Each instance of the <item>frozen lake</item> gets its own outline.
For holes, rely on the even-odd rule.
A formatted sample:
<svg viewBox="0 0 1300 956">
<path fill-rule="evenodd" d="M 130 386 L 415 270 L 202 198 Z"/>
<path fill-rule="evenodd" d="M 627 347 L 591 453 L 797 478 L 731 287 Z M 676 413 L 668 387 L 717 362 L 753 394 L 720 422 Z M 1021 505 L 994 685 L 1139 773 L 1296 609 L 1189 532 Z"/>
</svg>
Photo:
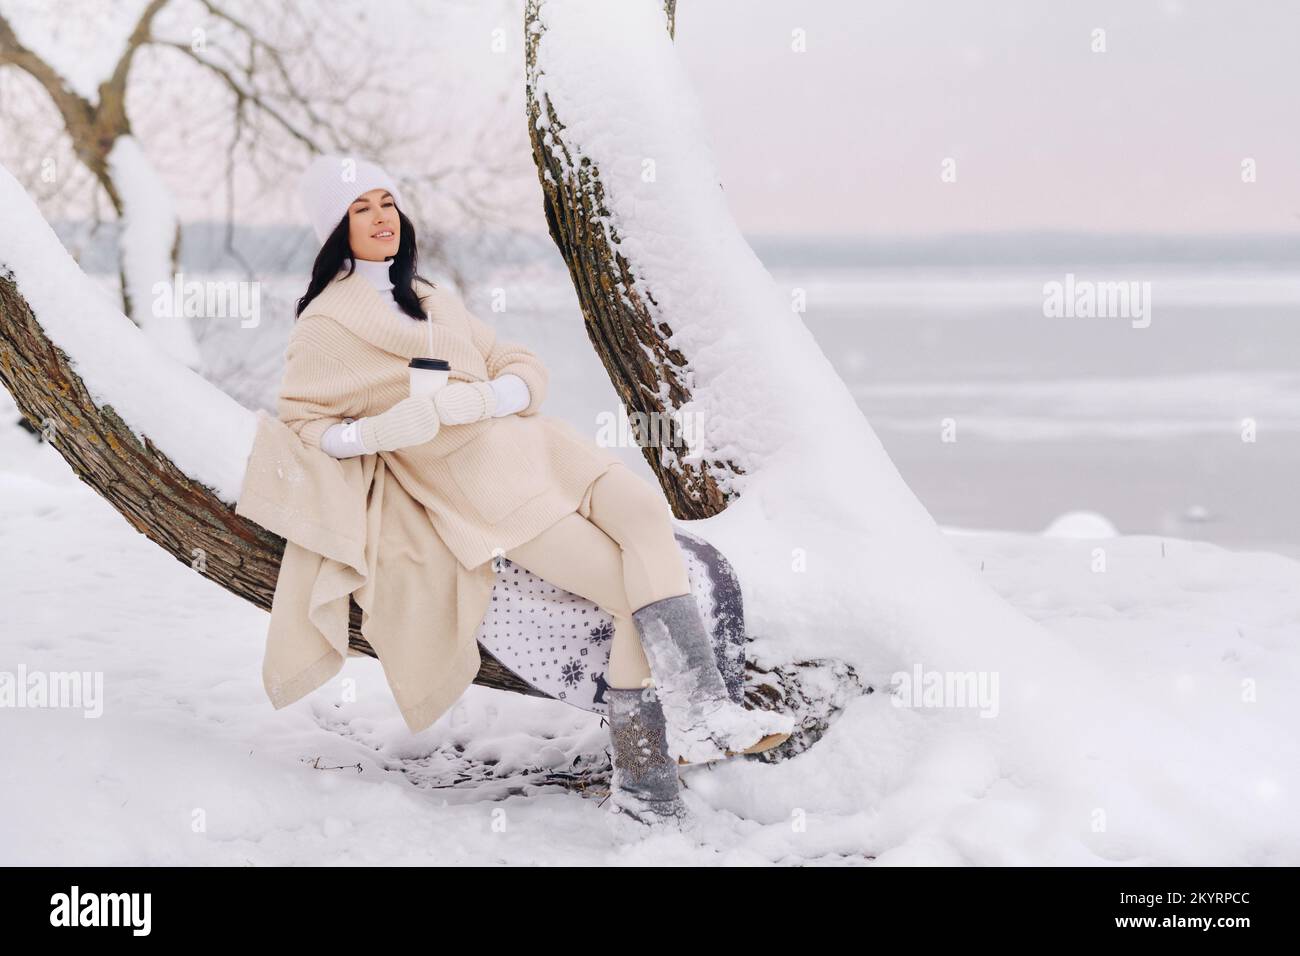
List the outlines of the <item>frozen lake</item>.
<svg viewBox="0 0 1300 956">
<path fill-rule="evenodd" d="M 808 290 L 807 324 L 856 397 L 904 477 L 940 524 L 1036 531 L 1064 511 L 1084 507 L 1107 515 L 1121 531 L 1204 539 L 1238 549 L 1267 549 L 1300 556 L 1300 507 L 1295 492 L 1300 469 L 1300 273 L 1166 271 L 1127 266 L 1088 273 L 1098 279 L 1151 281 L 1151 322 L 1142 329 L 1126 318 L 1044 317 L 1043 283 L 1062 279 L 1063 271 L 848 271 L 817 274 L 773 271 L 779 284 Z M 1254 421 L 1255 441 L 1242 440 L 1244 421 Z M 956 441 L 943 441 L 945 419 L 955 431 Z"/>
</svg>

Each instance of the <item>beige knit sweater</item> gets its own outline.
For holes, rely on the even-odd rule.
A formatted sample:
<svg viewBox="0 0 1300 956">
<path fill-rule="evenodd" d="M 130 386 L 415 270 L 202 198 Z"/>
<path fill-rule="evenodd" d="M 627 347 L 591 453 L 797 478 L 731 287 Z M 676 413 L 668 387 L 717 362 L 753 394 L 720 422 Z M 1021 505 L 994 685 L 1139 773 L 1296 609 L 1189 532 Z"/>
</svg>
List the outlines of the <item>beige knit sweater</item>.
<svg viewBox="0 0 1300 956">
<path fill-rule="evenodd" d="M 511 372 L 527 383 L 531 402 L 519 413 L 468 424 L 442 426 L 432 442 L 380 454 L 394 477 L 424 508 L 438 534 L 465 569 L 472 569 L 532 538 L 583 503 L 595 478 L 620 460 L 562 420 L 538 414 L 550 378 L 542 360 L 521 344 L 499 340 L 492 328 L 473 315 L 450 289 L 416 282 L 423 309 L 433 317 L 433 356 L 450 361 L 449 381 L 486 381 Z M 279 416 L 307 445 L 318 449 L 321 434 L 334 423 L 382 412 L 409 395 L 409 359 L 429 355 L 428 322 L 396 314 L 362 275 L 341 273 L 307 306 L 290 336 L 277 410 Z"/>
</svg>

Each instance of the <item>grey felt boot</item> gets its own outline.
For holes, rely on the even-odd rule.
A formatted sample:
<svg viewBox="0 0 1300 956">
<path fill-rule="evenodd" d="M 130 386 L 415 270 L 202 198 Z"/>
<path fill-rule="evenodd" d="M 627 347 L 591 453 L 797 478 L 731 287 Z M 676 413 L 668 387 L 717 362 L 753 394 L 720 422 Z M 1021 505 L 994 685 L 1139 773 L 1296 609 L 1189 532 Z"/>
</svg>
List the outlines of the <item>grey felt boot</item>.
<svg viewBox="0 0 1300 956">
<path fill-rule="evenodd" d="M 785 741 L 793 730 L 793 719 L 788 715 L 757 709 L 748 709 L 731 699 L 715 660 L 713 645 L 693 594 L 684 594 L 655 601 L 632 612 L 666 720 L 669 745 L 687 763 L 701 763 L 745 752 L 760 752 Z"/>
<path fill-rule="evenodd" d="M 667 748 L 663 710 L 653 694 L 644 694 L 641 688 L 607 688 L 605 694 L 608 710 L 613 767 L 611 798 L 620 811 L 643 823 L 652 825 L 685 820 L 687 811 L 681 799 L 677 764 Z"/>
</svg>

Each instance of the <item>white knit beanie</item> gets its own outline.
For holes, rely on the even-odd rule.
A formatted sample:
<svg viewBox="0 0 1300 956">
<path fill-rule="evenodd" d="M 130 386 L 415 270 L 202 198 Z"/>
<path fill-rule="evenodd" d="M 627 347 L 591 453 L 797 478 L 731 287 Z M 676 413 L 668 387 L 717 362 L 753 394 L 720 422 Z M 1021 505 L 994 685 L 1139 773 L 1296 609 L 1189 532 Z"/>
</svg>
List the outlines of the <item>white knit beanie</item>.
<svg viewBox="0 0 1300 956">
<path fill-rule="evenodd" d="M 396 184 L 386 171 L 376 164 L 355 156 L 333 155 L 321 155 L 312 160 L 303 173 L 299 185 L 299 195 L 319 240 L 323 244 L 342 219 L 352 202 L 364 193 L 377 188 L 387 189 L 393 196 L 400 210 L 404 204 Z"/>
</svg>

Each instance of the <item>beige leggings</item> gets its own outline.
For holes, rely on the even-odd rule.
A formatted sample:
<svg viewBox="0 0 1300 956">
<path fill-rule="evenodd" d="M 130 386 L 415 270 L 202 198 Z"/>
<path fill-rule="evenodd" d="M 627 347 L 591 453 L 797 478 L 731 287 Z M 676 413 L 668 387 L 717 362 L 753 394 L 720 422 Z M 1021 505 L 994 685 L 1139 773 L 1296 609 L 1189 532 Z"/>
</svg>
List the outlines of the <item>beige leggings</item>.
<svg viewBox="0 0 1300 956">
<path fill-rule="evenodd" d="M 579 508 L 528 541 L 506 552 L 506 557 L 554 585 L 592 601 L 614 618 L 614 633 L 606 681 L 613 687 L 640 687 L 651 674 L 631 612 L 662 598 L 691 593 L 685 561 L 674 537 L 669 507 L 661 492 L 620 463 L 596 478 Z"/>
</svg>

